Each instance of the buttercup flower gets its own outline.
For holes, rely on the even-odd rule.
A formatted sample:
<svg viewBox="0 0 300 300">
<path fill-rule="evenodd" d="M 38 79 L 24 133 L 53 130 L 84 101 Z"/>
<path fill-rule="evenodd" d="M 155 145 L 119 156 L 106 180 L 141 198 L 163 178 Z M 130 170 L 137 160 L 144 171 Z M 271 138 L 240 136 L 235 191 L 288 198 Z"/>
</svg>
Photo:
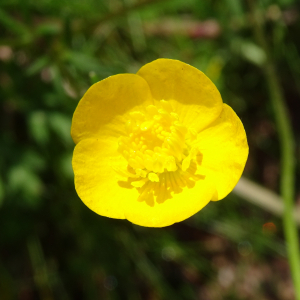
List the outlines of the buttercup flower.
<svg viewBox="0 0 300 300">
<path fill-rule="evenodd" d="M 126 219 L 141 226 L 162 227 L 184 220 L 199 211 L 211 200 L 221 200 L 233 189 L 242 174 L 248 154 L 248 146 L 245 132 L 241 121 L 230 107 L 223 103 L 217 88 L 202 72 L 191 66 L 176 60 L 166 59 L 158 59 L 144 66 L 135 74 L 121 74 L 109 77 L 93 85 L 85 94 L 79 103 L 73 117 L 71 133 L 76 146 L 73 157 L 73 167 L 75 175 L 75 185 L 78 195 L 89 208 L 100 215 L 120 219 Z"/>
</svg>

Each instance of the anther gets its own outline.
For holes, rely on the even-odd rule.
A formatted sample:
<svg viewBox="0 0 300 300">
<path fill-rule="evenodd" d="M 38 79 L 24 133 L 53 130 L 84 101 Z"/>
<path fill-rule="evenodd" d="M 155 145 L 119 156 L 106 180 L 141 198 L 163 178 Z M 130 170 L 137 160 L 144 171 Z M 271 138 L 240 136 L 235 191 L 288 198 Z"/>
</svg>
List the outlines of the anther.
<svg viewBox="0 0 300 300">
<path fill-rule="evenodd" d="M 155 182 L 159 182 L 159 178 L 157 174 L 151 172 L 151 173 L 148 174 L 148 177 L 150 181 Z"/>
<path fill-rule="evenodd" d="M 173 108 L 170 102 L 162 100 L 159 107 L 151 105 L 146 108 L 146 115 L 139 111 L 129 113 L 131 118 L 126 123 L 126 130 L 128 135 L 120 137 L 118 141 L 118 150 L 128 162 L 128 170 L 122 170 L 116 169 L 116 172 L 123 177 L 132 178 L 140 178 L 141 180 L 134 181 L 131 183 L 133 187 L 141 188 L 141 194 L 148 194 L 145 190 L 151 185 L 155 186 L 159 189 L 171 179 L 169 172 L 173 173 L 175 182 L 180 174 L 191 171 L 192 161 L 195 159 L 196 166 L 202 158 L 197 148 L 190 148 L 189 143 L 197 137 L 197 132 L 193 129 L 188 129 L 178 121 L 178 115 L 173 112 Z"/>
</svg>

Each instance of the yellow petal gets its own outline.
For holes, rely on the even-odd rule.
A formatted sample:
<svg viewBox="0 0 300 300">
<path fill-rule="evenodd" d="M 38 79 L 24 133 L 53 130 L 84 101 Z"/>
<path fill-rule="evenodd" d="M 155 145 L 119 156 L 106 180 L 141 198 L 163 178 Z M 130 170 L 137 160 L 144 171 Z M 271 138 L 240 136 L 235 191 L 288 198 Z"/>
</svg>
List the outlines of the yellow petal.
<svg viewBox="0 0 300 300">
<path fill-rule="evenodd" d="M 183 221 L 196 213 L 209 203 L 212 198 L 216 188 L 203 176 L 203 178 L 195 182 L 191 180 L 192 186 L 186 187 L 188 186 L 180 187 L 178 183 L 175 188 L 179 190 L 175 194 L 173 189 L 167 188 L 169 189 L 161 188 L 160 192 L 162 197 L 154 197 L 151 193 L 145 196 L 145 199 L 141 199 L 141 201 L 137 201 L 134 198 L 126 200 L 125 213 L 125 218 L 137 225 L 148 227 L 162 227 L 171 225 L 177 222 Z M 148 181 L 144 187 L 149 188 L 149 192 L 155 190 L 154 185 L 158 186 L 162 183 Z M 160 175 L 160 182 L 166 180 L 170 182 L 170 173 L 165 173 Z"/>
<path fill-rule="evenodd" d="M 100 215 L 113 218 L 124 219 L 124 207 L 126 204 L 126 199 L 137 199 L 139 195 L 136 189 L 129 184 L 123 187 L 120 186 L 120 179 L 114 168 L 120 168 L 126 170 L 127 164 L 126 160 L 120 156 L 117 150 L 117 141 L 113 138 L 104 140 L 96 139 L 84 139 L 77 144 L 74 151 L 72 164 L 75 176 L 75 187 L 78 194 L 82 201 L 93 211 Z"/>
<path fill-rule="evenodd" d="M 91 86 L 80 101 L 73 115 L 71 133 L 74 142 L 77 143 L 82 139 L 91 138 L 108 135 L 119 136 L 124 134 L 125 128 L 124 124 L 127 120 L 125 114 L 135 107 L 135 110 L 143 110 L 145 105 L 153 104 L 151 93 L 147 82 L 139 76 L 134 74 L 121 74 L 109 77 Z"/>
<path fill-rule="evenodd" d="M 227 105 L 223 103 L 223 110 L 219 117 L 207 128 L 198 134 L 197 141 L 194 145 L 198 145 L 200 153 L 204 156 L 199 160 L 202 160 L 200 167 L 198 167 L 198 172 L 206 175 L 208 180 L 214 182 L 217 192 L 212 200 L 221 200 L 234 188 L 241 176 L 248 156 L 248 147 L 246 135 L 243 125 L 238 117 L 232 109 Z"/>
<path fill-rule="evenodd" d="M 142 187 L 139 191 L 129 183 L 120 178 L 114 170 L 116 167 L 121 168 L 126 168 L 127 164 L 125 160 L 119 156 L 114 137 L 108 140 L 94 139 L 86 139 L 79 142 L 75 148 L 73 158 L 73 167 L 75 175 L 75 187 L 78 194 L 82 201 L 92 210 L 100 215 L 113 218 L 123 219 L 125 218 L 138 225 L 150 227 L 160 227 L 167 226 L 185 219 L 193 215 L 205 206 L 211 199 L 215 189 L 204 177 L 196 182 L 190 181 L 191 186 L 187 186 L 178 184 L 171 178 L 173 172 L 162 174 L 159 183 L 149 181 L 144 185 L 155 184 L 156 186 L 155 190 L 160 192 L 158 197 L 147 196 L 141 200 L 141 191 Z M 165 187 L 165 182 L 169 182 L 168 190 Z M 174 190 L 170 193 L 170 186 L 174 186 Z M 153 187 L 150 191 L 154 191 Z"/>
<path fill-rule="evenodd" d="M 149 85 L 153 96 L 156 101 L 165 100 L 170 101 L 175 111 L 179 116 L 180 122 L 193 128 L 198 132 L 208 125 L 218 117 L 222 110 L 222 100 L 219 92 L 215 86 L 205 74 L 193 67 L 177 60 L 165 59 L 159 59 L 147 64 L 140 69 L 137 74 L 145 79 Z"/>
</svg>

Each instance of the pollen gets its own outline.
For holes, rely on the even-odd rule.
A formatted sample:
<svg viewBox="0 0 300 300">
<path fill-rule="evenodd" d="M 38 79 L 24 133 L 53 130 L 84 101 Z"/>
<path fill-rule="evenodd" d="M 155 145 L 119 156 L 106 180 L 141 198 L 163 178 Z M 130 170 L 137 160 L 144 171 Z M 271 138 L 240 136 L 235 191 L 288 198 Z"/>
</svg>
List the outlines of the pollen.
<svg viewBox="0 0 300 300">
<path fill-rule="evenodd" d="M 169 101 L 161 100 L 158 105 L 151 105 L 146 108 L 145 112 L 137 111 L 131 112 L 126 123 L 126 129 L 127 135 L 119 138 L 118 143 L 118 151 L 127 161 L 129 166 L 133 173 L 127 171 L 123 172 L 118 171 L 117 173 L 130 178 L 136 178 L 136 181 L 131 182 L 132 186 L 139 188 L 143 186 L 149 181 L 157 184 L 163 178 L 162 174 L 170 172 L 184 172 L 189 168 L 192 161 L 196 158 L 199 153 L 198 149 L 190 146 L 189 141 L 195 140 L 197 134 L 193 128 L 188 128 L 180 123 L 178 115 L 174 111 Z"/>
</svg>

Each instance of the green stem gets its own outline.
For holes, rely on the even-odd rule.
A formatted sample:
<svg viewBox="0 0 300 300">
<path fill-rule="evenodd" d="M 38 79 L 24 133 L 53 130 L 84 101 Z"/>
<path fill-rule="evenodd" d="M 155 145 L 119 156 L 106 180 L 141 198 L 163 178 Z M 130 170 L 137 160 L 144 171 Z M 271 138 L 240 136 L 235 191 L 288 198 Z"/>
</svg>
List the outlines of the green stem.
<svg viewBox="0 0 300 300">
<path fill-rule="evenodd" d="M 295 181 L 295 150 L 294 139 L 290 119 L 283 94 L 278 77 L 273 59 L 272 58 L 264 31 L 261 24 L 257 9 L 256 9 L 254 1 L 249 0 L 254 30 L 257 40 L 260 45 L 266 53 L 266 61 L 263 66 L 263 70 L 267 83 L 269 91 L 269 96 L 272 104 L 280 142 L 281 154 L 281 170 L 280 189 L 282 197 L 284 201 L 284 210 L 283 223 L 285 236 L 287 243 L 287 250 L 290 267 L 295 290 L 295 296 L 297 300 L 300 300 L 300 257 L 299 242 L 296 222 L 293 216 L 294 206 L 294 199 L 295 193 L 294 189 Z"/>
</svg>

